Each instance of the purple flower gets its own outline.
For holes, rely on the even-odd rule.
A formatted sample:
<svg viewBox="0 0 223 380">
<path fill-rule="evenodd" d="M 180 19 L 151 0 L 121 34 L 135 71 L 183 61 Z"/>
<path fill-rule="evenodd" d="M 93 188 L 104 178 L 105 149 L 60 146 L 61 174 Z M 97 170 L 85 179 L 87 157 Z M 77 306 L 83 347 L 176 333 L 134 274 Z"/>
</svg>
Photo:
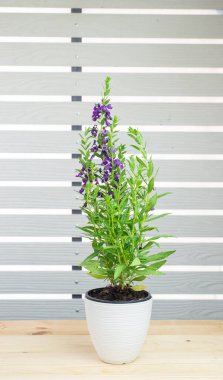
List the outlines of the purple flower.
<svg viewBox="0 0 223 380">
<path fill-rule="evenodd" d="M 109 161 L 108 162 L 107 155 L 104 160 L 102 162 L 103 165 L 107 165 Z"/>
<path fill-rule="evenodd" d="M 115 159 L 114 160 L 115 166 L 118 167 L 121 165 L 121 161 L 117 158 Z"/>
<path fill-rule="evenodd" d="M 91 147 L 90 151 L 91 149 L 91 152 L 95 152 L 98 151 L 98 146 L 99 145 L 95 144 Z"/>
<path fill-rule="evenodd" d="M 124 168 L 124 164 L 122 163 L 121 162 L 117 157 L 116 159 L 114 159 L 115 166 L 121 168 L 119 169 L 123 169 Z"/>
<path fill-rule="evenodd" d="M 92 119 L 93 121 L 97 121 L 100 117 L 101 115 L 101 106 L 99 102 L 98 104 L 94 106 L 92 115 Z"/>
<path fill-rule="evenodd" d="M 103 128 L 102 133 L 103 136 L 107 135 L 107 133 L 106 129 L 104 129 Z"/>
<path fill-rule="evenodd" d="M 81 194 L 84 192 L 84 188 L 82 187 L 79 191 L 80 195 Z"/>
<path fill-rule="evenodd" d="M 97 131 L 98 133 L 96 126 L 94 126 L 91 131 L 92 136 L 95 137 L 97 136 Z"/>
</svg>

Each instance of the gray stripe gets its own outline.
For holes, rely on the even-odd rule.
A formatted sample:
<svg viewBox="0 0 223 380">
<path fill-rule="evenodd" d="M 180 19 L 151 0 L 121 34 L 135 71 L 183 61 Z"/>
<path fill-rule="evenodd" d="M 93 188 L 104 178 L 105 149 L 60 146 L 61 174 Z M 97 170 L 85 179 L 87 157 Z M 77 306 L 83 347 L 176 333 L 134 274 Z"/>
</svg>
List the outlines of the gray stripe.
<svg viewBox="0 0 223 380">
<path fill-rule="evenodd" d="M 77 160 L 55 159 L 48 160 L 46 159 L 30 160 L 21 159 L 17 160 L 13 159 L 6 160 L 1 158 L 0 163 L 1 180 L 5 181 L 9 180 L 14 181 L 69 181 L 80 182 L 75 175 L 75 168 L 80 167 L 80 166 Z M 156 167 L 160 169 L 157 177 L 157 181 L 175 181 L 179 182 L 184 181 L 208 181 L 217 181 L 222 182 L 223 165 L 223 161 L 219 160 L 202 160 L 181 160 L 177 161 L 173 160 L 155 160 L 154 162 Z"/>
<path fill-rule="evenodd" d="M 183 126 L 193 125 L 208 126 L 219 126 L 223 125 L 223 109 L 222 104 L 203 104 L 191 103 L 187 104 L 175 103 L 113 103 L 114 107 L 114 114 L 118 115 L 121 125 L 164 125 L 170 126 L 174 125 Z M 90 124 L 92 123 L 91 117 L 92 103 L 71 102 L 0 102 L 0 123 L 7 124 L 69 124 L 73 125 Z"/>
<path fill-rule="evenodd" d="M 79 265 L 84 258 L 92 252 L 91 246 L 89 244 L 80 242 L 73 242 L 71 243 L 0 243 L 0 265 Z M 223 246 L 221 243 L 193 244 L 189 243 L 189 244 L 162 243 L 160 249 L 156 248 L 151 250 L 151 254 L 156 253 L 161 251 L 176 250 L 176 253 L 168 258 L 167 265 L 223 265 Z"/>
<path fill-rule="evenodd" d="M 2 272 L 0 280 L 0 292 L 5 294 L 12 293 L 56 293 L 64 294 L 68 293 L 77 294 L 84 293 L 89 289 L 107 285 L 107 282 L 94 279 L 87 274 L 81 271 L 71 271 L 69 272 Z M 219 294 L 223 292 L 223 272 L 196 272 L 166 272 L 166 274 L 162 276 L 154 276 L 142 282 L 147 285 L 150 293 L 155 294 L 185 294 Z"/>
<path fill-rule="evenodd" d="M 200 300 L 173 300 L 162 300 L 164 301 L 158 300 L 160 301 L 154 301 L 152 315 L 152 319 L 165 320 L 171 319 L 188 320 L 222 320 L 223 314 L 223 302 L 219 300 L 215 301 L 215 300 L 208 301 Z"/>
<path fill-rule="evenodd" d="M 79 319 L 84 319 L 85 317 L 84 305 L 83 300 L 73 300 L 38 301 L 40 300 L 32 301 L 21 301 L 17 300 L 13 301 L 0 301 L 0 320 L 45 320 L 50 319 L 54 320 Z M 168 300 L 162 301 L 153 300 L 153 304 L 152 319 L 165 320 L 172 319 L 191 320 L 189 319 L 202 320 L 209 320 L 211 319 L 222 320 L 222 307 L 223 309 L 222 301 L 200 301 L 202 300 L 190 301 L 181 300 L 173 301 Z"/>
<path fill-rule="evenodd" d="M 74 187 L 67 188 L 59 187 L 37 187 L 0 187 L 0 208 L 35 208 L 64 209 L 79 209 L 83 202 L 82 198 L 76 191 L 78 190 Z M 160 209 L 171 209 L 175 210 L 180 209 L 201 209 L 212 210 L 223 209 L 223 188 L 175 188 L 168 187 L 166 188 L 158 188 L 157 193 L 171 192 L 171 194 L 165 197 L 159 199 L 157 206 Z"/>
<path fill-rule="evenodd" d="M 42 131 L 38 132 L 32 131 L 0 131 L 0 153 L 78 153 L 80 146 L 80 137 L 78 131 L 64 132 L 46 132 Z M 155 154 L 223 154 L 223 133 L 217 133 L 207 132 L 203 133 L 197 132 L 189 133 L 167 132 L 169 133 L 159 132 L 142 132 L 143 136 L 148 147 L 148 152 Z M 127 132 L 122 132 L 118 135 L 120 138 L 120 142 L 127 144 L 128 153 L 137 152 L 130 146 L 134 142 L 128 137 Z"/>
<path fill-rule="evenodd" d="M 79 237 L 82 235 L 80 231 L 76 226 L 78 225 L 82 226 L 86 218 L 82 215 L 75 214 L 71 215 L 61 215 L 57 216 L 39 215 L 0 215 L 0 236 L 50 236 L 54 237 L 59 236 L 68 236 Z M 170 234 L 176 237 L 223 237 L 223 216 L 187 216 L 189 215 L 179 216 L 169 215 L 169 216 L 154 222 L 153 225 L 158 226 L 161 234 Z"/>
<path fill-rule="evenodd" d="M 54 301 L 46 300 L 38 301 L 40 300 L 26 300 L 4 301 L 0 301 L 0 320 L 27 320 L 68 319 L 84 319 L 85 317 L 84 304 L 82 300 L 76 299 L 70 300 L 58 300 Z"/>
<path fill-rule="evenodd" d="M 223 38 L 222 20 L 222 16 L 203 15 L 199 16 L 181 15 L 94 15 L 73 13 L 70 14 L 0 14 L 0 36 L 57 37 L 104 37 L 121 38 L 125 37 L 134 38 Z"/>
<path fill-rule="evenodd" d="M 125 96 L 219 96 L 223 96 L 223 75 L 219 74 L 159 74 L 155 73 L 151 74 L 142 74 L 112 73 L 111 76 L 112 95 Z M 88 96 L 101 95 L 101 90 L 105 77 L 105 73 L 79 73 L 75 72 L 69 73 L 30 73 L 0 73 L 0 94 L 5 95 L 63 95 Z"/>
<path fill-rule="evenodd" d="M 192 45 L 168 44 L 94 44 L 44 43 L 0 43 L 0 65 L 11 65 L 58 66 L 98 66 L 98 57 L 100 57 L 100 66 L 110 66 L 118 67 L 122 66 L 141 67 L 223 67 L 223 45 L 199 45 L 193 44 Z"/>
<path fill-rule="evenodd" d="M 222 9 L 222 0 L 187 0 L 185 3 L 185 0 L 137 0 L 137 8 L 152 9 L 169 9 L 167 8 L 174 9 Z M 73 0 L 57 0 L 56 5 L 54 0 L 0 0 L 0 6 L 7 7 L 36 7 L 69 8 L 73 8 L 74 4 Z M 75 8 L 111 8 L 111 1 L 107 0 L 75 0 Z M 136 0 L 112 0 L 112 8 L 127 8 L 127 9 L 136 7 Z"/>
</svg>

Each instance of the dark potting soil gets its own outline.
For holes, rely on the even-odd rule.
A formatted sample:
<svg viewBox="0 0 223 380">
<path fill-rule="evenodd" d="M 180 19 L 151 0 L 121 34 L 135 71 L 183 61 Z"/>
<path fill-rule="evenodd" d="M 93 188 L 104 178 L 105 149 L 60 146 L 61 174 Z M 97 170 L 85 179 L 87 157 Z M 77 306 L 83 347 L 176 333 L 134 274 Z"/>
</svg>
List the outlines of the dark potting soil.
<svg viewBox="0 0 223 380">
<path fill-rule="evenodd" d="M 142 300 L 148 296 L 147 292 L 143 290 L 139 291 L 135 291 L 135 290 L 129 287 L 122 289 L 120 287 L 116 286 L 108 286 L 106 287 L 97 289 L 93 289 L 88 292 L 88 294 L 92 297 L 100 300 L 115 301 L 133 301 Z"/>
</svg>

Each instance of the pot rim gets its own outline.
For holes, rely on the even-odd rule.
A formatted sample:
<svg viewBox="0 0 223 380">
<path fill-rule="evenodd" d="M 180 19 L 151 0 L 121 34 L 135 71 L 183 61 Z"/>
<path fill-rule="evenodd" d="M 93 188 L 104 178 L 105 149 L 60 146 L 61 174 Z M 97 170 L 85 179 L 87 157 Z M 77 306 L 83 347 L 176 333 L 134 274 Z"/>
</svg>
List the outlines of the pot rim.
<svg viewBox="0 0 223 380">
<path fill-rule="evenodd" d="M 92 290 L 104 289 L 106 287 L 101 287 L 99 288 L 95 288 L 88 290 L 85 294 L 85 298 L 91 301 L 96 302 L 102 303 L 115 304 L 130 304 L 144 302 L 149 300 L 152 299 L 152 296 L 148 291 L 144 290 L 147 294 L 147 296 L 145 298 L 137 300 L 124 301 L 117 301 L 103 300 L 95 298 L 88 294 Z"/>
</svg>

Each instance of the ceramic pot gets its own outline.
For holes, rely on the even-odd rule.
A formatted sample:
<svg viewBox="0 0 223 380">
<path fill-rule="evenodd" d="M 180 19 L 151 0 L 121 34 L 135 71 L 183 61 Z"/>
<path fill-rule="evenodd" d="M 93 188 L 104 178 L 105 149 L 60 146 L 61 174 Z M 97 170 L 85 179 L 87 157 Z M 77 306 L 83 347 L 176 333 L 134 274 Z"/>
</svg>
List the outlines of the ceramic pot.
<svg viewBox="0 0 223 380">
<path fill-rule="evenodd" d="M 103 362 L 114 364 L 122 364 L 131 362 L 135 360 L 139 354 L 148 332 L 152 308 L 152 297 L 148 292 L 145 299 L 133 301 L 109 301 L 96 299 L 89 295 L 90 291 L 85 294 L 85 308 L 88 327 L 92 342 L 98 355 Z"/>
</svg>

